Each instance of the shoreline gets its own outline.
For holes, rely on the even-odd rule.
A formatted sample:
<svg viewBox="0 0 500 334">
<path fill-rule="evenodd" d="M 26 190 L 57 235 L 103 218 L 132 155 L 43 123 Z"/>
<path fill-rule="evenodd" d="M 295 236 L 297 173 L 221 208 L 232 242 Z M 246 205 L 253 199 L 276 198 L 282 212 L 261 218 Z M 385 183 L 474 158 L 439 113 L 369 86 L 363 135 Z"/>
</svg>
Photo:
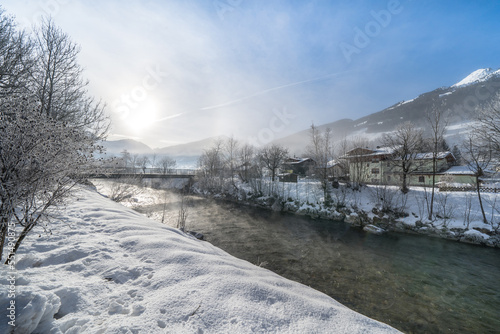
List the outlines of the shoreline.
<svg viewBox="0 0 500 334">
<path fill-rule="evenodd" d="M 205 193 L 196 188 L 192 188 L 192 194 L 207 198 L 226 201 L 237 204 L 262 209 L 309 217 L 313 219 L 325 219 L 333 222 L 338 221 L 346 223 L 353 227 L 359 228 L 369 233 L 380 234 L 388 232 L 393 232 L 427 236 L 433 238 L 439 238 L 451 241 L 480 246 L 500 249 L 500 234 L 485 229 L 473 228 L 456 228 L 438 227 L 432 222 L 423 222 L 417 219 L 414 225 L 405 223 L 399 216 L 393 213 L 381 212 L 375 205 L 370 212 L 360 209 L 355 210 L 347 207 L 338 211 L 333 208 L 326 208 L 318 205 L 316 209 L 310 207 L 306 210 L 302 210 L 298 209 L 294 206 L 287 205 L 288 202 L 277 203 L 277 199 L 271 200 L 273 197 L 259 197 L 252 199 L 247 198 L 243 200 L 230 194 L 219 194 Z M 413 214 L 414 213 L 406 213 L 406 217 Z M 492 233 L 490 235 L 484 232 Z"/>
</svg>

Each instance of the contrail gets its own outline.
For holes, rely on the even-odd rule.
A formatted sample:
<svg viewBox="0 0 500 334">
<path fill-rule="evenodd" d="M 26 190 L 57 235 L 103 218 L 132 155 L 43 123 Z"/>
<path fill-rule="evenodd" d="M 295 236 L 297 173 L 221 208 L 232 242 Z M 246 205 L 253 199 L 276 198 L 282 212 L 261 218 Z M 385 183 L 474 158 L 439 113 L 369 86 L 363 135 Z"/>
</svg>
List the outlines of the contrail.
<svg viewBox="0 0 500 334">
<path fill-rule="evenodd" d="M 183 113 L 180 113 L 176 114 L 165 117 L 162 118 L 154 121 L 154 122 L 158 122 L 174 118 L 178 117 L 182 115 L 183 115 Z"/>
<path fill-rule="evenodd" d="M 296 82 L 288 84 L 275 87 L 261 91 L 245 97 L 220 104 L 214 106 L 204 107 L 199 110 L 209 110 L 223 107 L 228 106 L 235 103 L 250 99 L 257 96 L 263 95 L 267 93 L 285 88 L 302 84 L 315 81 L 323 80 L 323 79 L 343 74 L 348 73 L 353 71 L 343 71 L 345 72 L 334 73 L 319 77 L 311 79 Z"/>
</svg>

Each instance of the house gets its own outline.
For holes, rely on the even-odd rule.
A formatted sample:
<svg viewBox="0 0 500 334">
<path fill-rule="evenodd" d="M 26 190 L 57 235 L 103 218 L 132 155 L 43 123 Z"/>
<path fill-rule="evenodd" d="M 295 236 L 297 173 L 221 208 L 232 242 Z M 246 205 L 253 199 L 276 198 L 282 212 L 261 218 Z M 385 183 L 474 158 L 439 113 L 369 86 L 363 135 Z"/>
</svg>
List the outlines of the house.
<svg viewBox="0 0 500 334">
<path fill-rule="evenodd" d="M 349 166 L 349 176 L 351 181 L 355 182 L 373 184 L 398 184 L 402 181 L 403 174 L 400 167 L 394 161 L 398 159 L 394 154 L 394 150 L 386 147 L 377 147 L 376 149 L 356 148 L 346 153 L 342 158 L 348 162 Z M 407 181 L 408 185 L 421 186 L 428 186 L 432 185 L 433 174 L 435 174 L 435 182 L 439 182 L 441 177 L 448 174 L 443 173 L 449 170 L 456 162 L 455 158 L 451 152 L 446 151 L 444 152 L 439 152 L 436 157 L 436 173 L 433 173 L 433 153 L 419 153 L 415 155 L 413 162 L 414 168 L 407 176 Z"/>
<path fill-rule="evenodd" d="M 347 161 L 349 168 L 349 177 L 351 181 L 359 183 L 369 183 L 378 184 L 392 181 L 392 176 L 386 177 L 386 173 L 394 166 L 389 161 L 393 159 L 393 150 L 390 148 L 385 148 L 377 147 L 376 149 L 360 148 L 356 148 L 349 151 L 343 156 L 340 158 Z"/>
<path fill-rule="evenodd" d="M 282 165 L 281 169 L 289 173 L 293 173 L 297 174 L 301 176 L 305 176 L 316 164 L 316 163 L 313 159 L 309 158 L 300 158 L 294 157 L 292 158 L 287 158 L 283 164 Z"/>
<path fill-rule="evenodd" d="M 339 161 L 337 160 L 332 160 L 328 162 L 327 161 L 326 167 L 315 167 L 316 171 L 318 171 L 322 173 L 321 175 L 325 175 L 331 180 L 337 180 L 346 176 L 346 172 L 343 167 L 345 166 Z M 323 174 L 322 172 L 325 168 L 327 172 Z"/>
<path fill-rule="evenodd" d="M 278 174 L 279 180 L 279 182 L 298 183 L 298 177 L 299 175 L 295 173 L 284 173 L 282 174 Z"/>
<path fill-rule="evenodd" d="M 451 174 L 443 174 L 452 168 L 456 161 L 454 155 L 448 151 L 444 152 L 439 152 L 436 157 L 436 167 L 435 174 L 433 171 L 433 153 L 418 153 L 415 157 L 414 164 L 417 168 L 408 175 L 408 185 L 419 186 L 432 186 L 433 178 L 434 173 L 435 175 L 434 179 L 436 183 L 441 181 L 441 178 L 445 175 L 453 175 Z M 451 172 L 454 173 L 453 169 Z"/>
</svg>

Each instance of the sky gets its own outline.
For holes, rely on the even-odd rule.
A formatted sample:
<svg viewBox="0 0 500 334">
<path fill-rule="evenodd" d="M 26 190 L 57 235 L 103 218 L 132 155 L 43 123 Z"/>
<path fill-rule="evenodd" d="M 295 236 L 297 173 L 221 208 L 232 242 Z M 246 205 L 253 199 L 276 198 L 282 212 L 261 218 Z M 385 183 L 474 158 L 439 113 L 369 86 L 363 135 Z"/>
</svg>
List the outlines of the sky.
<svg viewBox="0 0 500 334">
<path fill-rule="evenodd" d="M 325 0 L 309 1 L 289 0 L 261 1 L 239 0 L 150 0 L 144 1 L 120 0 L 2 0 L 1 6 L 16 19 L 19 27 L 29 30 L 39 22 L 41 16 L 50 16 L 81 48 L 78 61 L 85 69 L 84 76 L 90 81 L 89 93 L 105 101 L 112 125 L 108 140 L 133 138 L 155 148 L 199 140 L 214 136 L 225 135 L 263 146 L 270 141 L 308 128 L 312 123 L 320 125 L 347 118 L 357 119 L 439 87 L 452 85 L 479 68 L 500 69 L 500 1 L 430 0 L 356 0 L 349 1 Z"/>
</svg>

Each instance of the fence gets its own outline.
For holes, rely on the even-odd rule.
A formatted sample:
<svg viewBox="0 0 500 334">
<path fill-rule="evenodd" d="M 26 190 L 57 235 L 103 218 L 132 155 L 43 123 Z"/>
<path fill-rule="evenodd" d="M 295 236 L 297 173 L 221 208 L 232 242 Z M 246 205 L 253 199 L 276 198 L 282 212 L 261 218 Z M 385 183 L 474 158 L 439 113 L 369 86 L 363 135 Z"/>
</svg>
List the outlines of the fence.
<svg viewBox="0 0 500 334">
<path fill-rule="evenodd" d="M 441 192 L 447 191 L 445 192 L 468 192 L 470 191 L 475 192 L 477 191 L 476 187 L 466 186 L 458 186 L 460 187 L 454 186 L 443 186 L 439 187 L 439 189 L 440 193 Z M 479 188 L 480 192 L 491 193 L 500 193 L 500 188 L 492 187 L 481 187 Z"/>
</svg>

